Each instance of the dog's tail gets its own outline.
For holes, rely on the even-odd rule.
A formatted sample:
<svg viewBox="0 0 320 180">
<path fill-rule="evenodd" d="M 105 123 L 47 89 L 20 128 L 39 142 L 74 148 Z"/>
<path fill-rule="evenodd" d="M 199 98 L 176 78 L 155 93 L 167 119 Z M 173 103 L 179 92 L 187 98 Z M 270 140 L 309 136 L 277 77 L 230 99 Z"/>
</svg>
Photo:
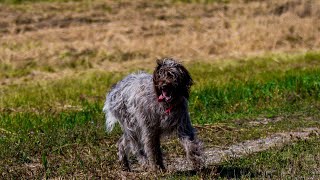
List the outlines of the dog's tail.
<svg viewBox="0 0 320 180">
<path fill-rule="evenodd" d="M 112 113 L 109 108 L 109 106 L 108 99 L 105 103 L 104 107 L 103 108 L 103 112 L 105 113 L 106 123 L 106 130 L 107 132 L 111 132 L 114 127 L 114 126 L 117 121 L 117 120 Z"/>
</svg>

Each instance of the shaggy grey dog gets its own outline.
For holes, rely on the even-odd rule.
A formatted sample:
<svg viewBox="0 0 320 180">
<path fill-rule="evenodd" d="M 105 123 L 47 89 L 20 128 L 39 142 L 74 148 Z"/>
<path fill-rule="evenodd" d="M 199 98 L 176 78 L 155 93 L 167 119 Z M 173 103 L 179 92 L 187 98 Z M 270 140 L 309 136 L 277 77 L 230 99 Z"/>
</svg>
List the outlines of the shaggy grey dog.
<svg viewBox="0 0 320 180">
<path fill-rule="evenodd" d="M 192 127 L 188 111 L 188 101 L 190 88 L 193 83 L 188 71 L 179 63 L 173 59 L 169 58 L 165 58 L 157 61 L 157 66 L 154 71 L 153 75 L 141 72 L 136 74 L 132 74 L 126 77 L 121 81 L 114 85 L 107 95 L 105 104 L 103 110 L 106 115 L 106 123 L 107 131 L 111 131 L 115 123 L 118 121 L 124 133 L 117 143 L 119 160 L 124 170 L 130 171 L 128 158 L 129 152 L 136 156 L 140 164 L 147 165 L 153 170 L 161 169 L 165 170 L 162 154 L 160 147 L 160 137 L 167 135 L 174 133 L 173 132 L 177 134 L 186 152 L 187 158 L 191 161 L 194 168 L 199 168 L 202 163 L 202 147 L 200 142 L 196 137 L 194 128 Z"/>
</svg>

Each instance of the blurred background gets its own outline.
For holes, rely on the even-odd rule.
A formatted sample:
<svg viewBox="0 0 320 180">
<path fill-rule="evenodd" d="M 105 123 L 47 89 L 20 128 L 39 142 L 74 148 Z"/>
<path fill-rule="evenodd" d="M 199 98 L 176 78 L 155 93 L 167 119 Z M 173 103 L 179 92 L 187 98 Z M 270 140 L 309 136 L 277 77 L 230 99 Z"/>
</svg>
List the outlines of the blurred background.
<svg viewBox="0 0 320 180">
<path fill-rule="evenodd" d="M 0 0 L 0 37 L 1 83 L 5 83 L 3 77 L 16 77 L 27 75 L 38 76 L 42 78 L 52 76 L 57 72 L 64 74 L 74 70 L 81 70 L 94 68 L 110 71 L 127 71 L 135 67 L 140 69 L 153 67 L 155 58 L 171 56 L 184 61 L 213 61 L 217 59 L 230 59 L 275 53 L 297 53 L 320 49 L 320 1 L 316 0 L 212 0 L 176 0 L 156 1 L 139 0 L 135 1 L 125 0 L 106 1 L 101 0 Z"/>
</svg>

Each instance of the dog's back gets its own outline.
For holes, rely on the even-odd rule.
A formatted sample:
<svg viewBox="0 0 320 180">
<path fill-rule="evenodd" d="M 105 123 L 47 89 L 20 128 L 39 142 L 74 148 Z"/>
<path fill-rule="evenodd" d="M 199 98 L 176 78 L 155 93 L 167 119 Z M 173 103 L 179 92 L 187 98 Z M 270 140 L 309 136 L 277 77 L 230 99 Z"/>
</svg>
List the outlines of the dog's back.
<svg viewBox="0 0 320 180">
<path fill-rule="evenodd" d="M 143 102 L 143 99 L 138 97 L 154 96 L 154 93 L 152 81 L 152 75 L 142 72 L 137 73 L 129 75 L 112 87 L 111 91 L 107 95 L 105 105 L 104 103 L 103 111 L 105 112 L 106 122 L 106 128 L 109 133 L 113 129 L 114 125 L 118 120 L 123 121 L 131 119 L 137 109 L 144 106 L 143 104 L 145 103 L 145 107 L 148 106 L 147 102 Z M 123 124 L 122 122 L 119 123 Z"/>
</svg>

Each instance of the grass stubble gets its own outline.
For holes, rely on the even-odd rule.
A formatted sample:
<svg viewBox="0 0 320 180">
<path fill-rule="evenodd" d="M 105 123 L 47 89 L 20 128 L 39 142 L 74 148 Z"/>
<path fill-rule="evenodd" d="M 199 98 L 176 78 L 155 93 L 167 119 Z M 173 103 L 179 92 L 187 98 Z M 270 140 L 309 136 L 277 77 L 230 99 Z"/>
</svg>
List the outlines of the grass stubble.
<svg viewBox="0 0 320 180">
<path fill-rule="evenodd" d="M 304 128 L 319 127 L 320 95 L 320 52 L 312 49 L 319 49 L 319 14 L 317 1 L 285 1 L 281 4 L 277 1 L 263 2 L 237 2 L 239 1 L 202 3 L 196 2 L 158 2 L 148 3 L 141 1 L 134 3 L 127 1 L 120 3 L 95 1 L 23 3 L 19 2 L 11 4 L 7 1 L 0 5 L 1 13 L 14 15 L 0 18 L 3 25 L 0 31 L 0 70 L 0 176 L 6 179 L 27 178 L 54 178 L 58 177 L 93 178 L 103 177 L 112 179 L 124 176 L 119 170 L 117 161 L 115 144 L 121 132 L 119 127 L 110 134 L 106 134 L 102 109 L 106 91 L 116 82 L 130 72 L 140 69 L 151 72 L 154 65 L 154 57 L 172 54 L 184 60 L 195 81 L 189 104 L 191 118 L 207 148 L 223 148 L 239 142 L 267 137 L 275 133 L 298 131 Z M 314 136 L 307 140 L 299 140 L 287 145 L 236 159 L 231 158 L 208 167 L 200 172 L 177 172 L 160 175 L 166 179 L 192 178 L 196 179 L 215 178 L 297 178 L 319 178 L 319 136 Z M 163 149 L 167 157 L 171 159 L 184 156 L 182 148 L 174 138 L 163 143 Z M 124 175 L 133 178 L 148 178 L 158 176 L 150 173 L 135 172 Z M 126 19 L 128 12 L 134 20 L 129 23 Z M 257 23 L 250 24 L 248 18 Z M 308 2 L 313 5 L 310 10 Z M 40 10 L 33 14 L 35 8 Z"/>
<path fill-rule="evenodd" d="M 26 177 L 66 177 L 70 176 L 79 177 L 103 177 L 114 178 L 118 176 L 116 158 L 116 148 L 115 143 L 120 134 L 120 128 L 110 134 L 105 134 L 104 119 L 101 111 L 104 101 L 104 95 L 108 88 L 125 74 L 115 76 L 109 72 L 97 71 L 81 74 L 76 77 L 66 77 L 62 79 L 45 82 L 24 84 L 20 86 L 14 85 L 2 87 L 3 94 L 1 104 L 1 161 L 3 165 L 1 171 L 3 176 L 15 178 L 22 175 Z M 319 72 L 319 60 L 313 58 L 319 58 L 320 54 L 315 52 L 294 57 L 290 57 L 274 61 L 273 58 L 250 59 L 230 65 L 206 64 L 199 63 L 193 64 L 187 64 L 196 83 L 192 90 L 190 101 L 190 112 L 193 122 L 198 127 L 199 135 L 207 147 L 223 147 L 246 140 L 262 138 L 277 132 L 296 131 L 303 128 L 312 127 L 319 127 L 319 99 L 320 95 Z M 172 140 L 164 145 L 164 151 L 169 153 L 171 158 L 182 156 L 183 151 L 176 140 Z M 285 166 L 268 173 L 268 177 L 278 177 L 280 171 L 286 171 Z M 206 171 L 199 174 L 189 174 L 199 178 L 207 175 L 213 172 L 217 173 L 215 167 L 210 173 Z M 236 160 L 220 166 L 231 168 L 228 166 L 234 163 L 239 166 L 254 167 L 242 163 L 238 164 Z M 252 126 L 252 121 L 258 121 L 266 117 L 270 122 Z M 269 171 L 268 166 L 261 166 L 258 172 Z M 254 175 L 265 177 L 265 173 L 257 173 Z M 307 166 L 309 164 L 302 159 L 297 159 Z M 317 142 L 319 138 L 315 138 L 310 142 Z M 178 176 L 188 176 L 187 172 Z M 164 175 L 168 178 L 177 176 Z M 276 149 L 269 152 L 278 153 Z M 243 171 L 246 178 L 247 171 Z M 280 176 L 289 174 L 280 173 Z M 306 146 L 311 144 L 305 142 Z"/>
<path fill-rule="evenodd" d="M 185 61 L 201 60 L 209 62 L 218 59 L 232 59 L 242 57 L 283 52 L 296 53 L 319 49 L 320 43 L 320 5 L 318 0 L 302 1 L 293 0 L 277 1 L 231 1 L 227 3 L 216 2 L 208 3 L 189 3 L 166 1 L 146 1 L 142 0 L 134 1 L 84 1 L 24 3 L 16 4 L 0 4 L 0 48 L 1 60 L 0 73 L 1 84 L 5 84 L 35 79 L 58 78 L 64 75 L 69 75 L 76 71 L 91 69 L 98 69 L 110 71 L 131 71 L 133 66 L 145 69 L 152 69 L 154 58 L 168 56 L 174 56 Z"/>
</svg>

